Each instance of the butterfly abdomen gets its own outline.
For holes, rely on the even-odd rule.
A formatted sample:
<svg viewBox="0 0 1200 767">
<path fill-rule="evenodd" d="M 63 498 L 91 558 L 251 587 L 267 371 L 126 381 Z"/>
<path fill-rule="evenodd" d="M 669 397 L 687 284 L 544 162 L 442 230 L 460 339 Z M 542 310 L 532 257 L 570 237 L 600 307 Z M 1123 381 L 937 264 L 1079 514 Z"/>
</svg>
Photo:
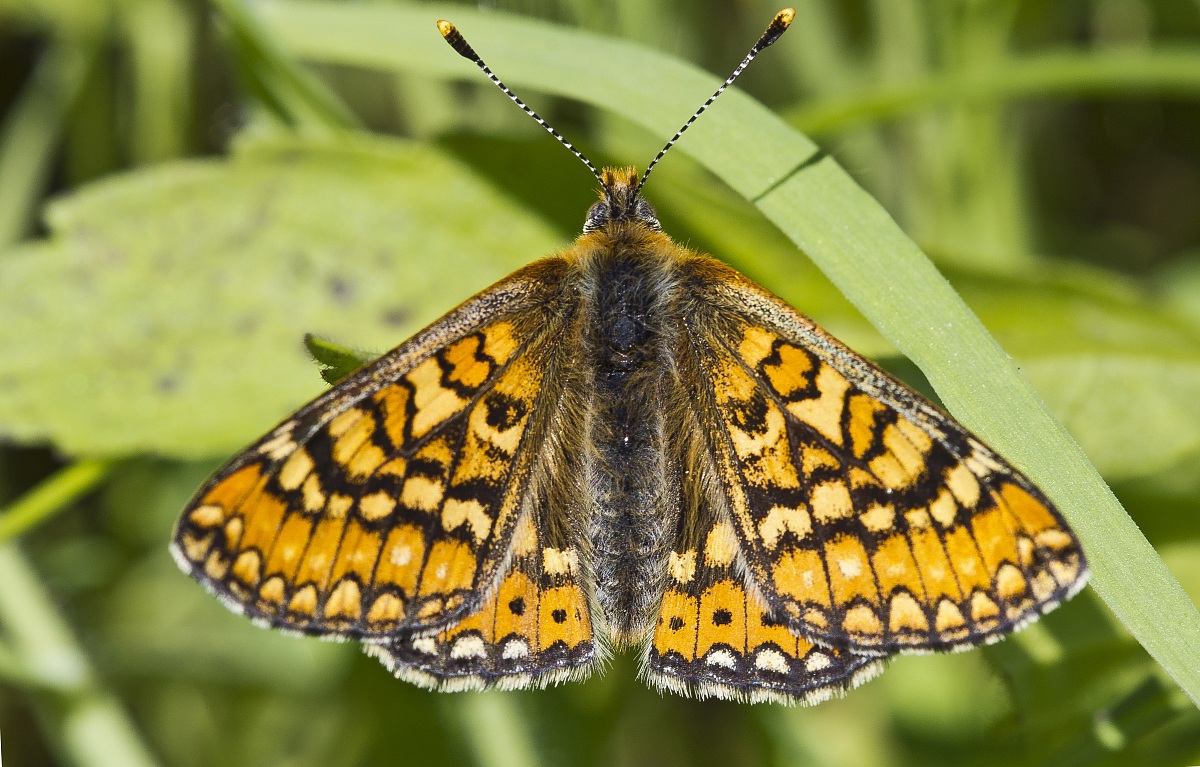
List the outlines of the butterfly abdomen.
<svg viewBox="0 0 1200 767">
<path fill-rule="evenodd" d="M 593 504 L 589 527 L 596 583 L 594 596 L 606 619 L 611 637 L 619 644 L 640 639 L 652 623 L 666 570 L 669 534 L 678 512 L 678 484 L 667 480 L 661 399 L 669 369 L 664 332 L 674 271 L 669 238 L 635 222 L 621 222 L 584 237 L 578 244 L 585 310 L 583 314 L 586 355 L 582 361 L 592 393 L 588 419 L 590 454 L 588 472 Z"/>
</svg>

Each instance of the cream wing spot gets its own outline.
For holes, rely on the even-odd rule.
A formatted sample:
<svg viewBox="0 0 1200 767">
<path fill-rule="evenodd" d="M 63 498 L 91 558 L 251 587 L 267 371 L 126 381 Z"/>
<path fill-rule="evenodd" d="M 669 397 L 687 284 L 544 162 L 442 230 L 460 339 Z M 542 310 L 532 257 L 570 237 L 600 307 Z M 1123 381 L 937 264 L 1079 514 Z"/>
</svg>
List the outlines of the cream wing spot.
<svg viewBox="0 0 1200 767">
<path fill-rule="evenodd" d="M 305 480 L 302 487 L 303 501 L 305 511 L 311 514 L 315 514 L 323 509 L 327 502 L 327 497 L 323 491 L 319 478 L 314 474 L 310 474 Z"/>
<path fill-rule="evenodd" d="M 682 553 L 670 552 L 668 565 L 671 576 L 675 582 L 681 585 L 685 585 L 691 582 L 695 576 L 697 556 L 695 550 L 690 550 Z"/>
<path fill-rule="evenodd" d="M 737 660 L 731 652 L 723 648 L 719 648 L 710 652 L 704 660 L 708 665 L 731 669 L 737 669 Z"/>
<path fill-rule="evenodd" d="M 787 674 L 790 670 L 787 660 L 783 654 L 772 648 L 764 648 L 756 654 L 754 666 L 759 669 L 780 674 Z"/>
<path fill-rule="evenodd" d="M 444 501 L 442 509 L 442 528 L 448 531 L 453 530 L 464 524 L 468 527 L 477 545 L 482 544 L 487 538 L 491 530 L 492 521 L 482 504 L 473 499 L 463 500 L 449 498 Z"/>
<path fill-rule="evenodd" d="M 406 480 L 401 490 L 400 503 L 409 508 L 422 511 L 431 512 L 436 511 L 442 499 L 444 492 L 444 486 L 440 481 L 420 475 L 413 475 Z"/>
<path fill-rule="evenodd" d="M 225 516 L 224 510 L 221 506 L 213 504 L 206 504 L 198 507 L 191 512 L 188 518 L 191 523 L 203 528 L 210 528 L 219 526 L 224 522 Z"/>
<path fill-rule="evenodd" d="M 438 652 L 438 644 L 435 638 L 426 636 L 414 638 L 411 643 L 413 649 L 423 654 L 427 655 L 436 656 Z"/>
<path fill-rule="evenodd" d="M 278 479 L 280 486 L 284 489 L 290 491 L 298 489 L 312 471 L 314 467 L 314 462 L 306 449 L 296 449 L 284 463 L 279 472 Z"/>
<path fill-rule="evenodd" d="M 359 500 L 359 511 L 362 517 L 369 521 L 378 521 L 384 519 L 394 511 L 396 504 L 395 500 L 385 492 L 377 492 L 365 496 Z"/>
<path fill-rule="evenodd" d="M 839 481 L 827 481 L 813 488 L 810 501 L 813 515 L 818 521 L 825 523 L 851 516 L 853 512 L 853 503 L 848 489 L 844 483 Z"/>
<path fill-rule="evenodd" d="M 829 667 L 832 663 L 830 657 L 822 652 L 816 651 L 812 651 L 805 660 L 805 669 L 811 673 L 815 673 L 823 670 Z"/>
<path fill-rule="evenodd" d="M 543 571 L 549 575 L 576 575 L 579 566 L 578 553 L 573 549 L 559 549 L 548 547 L 543 551 Z"/>
<path fill-rule="evenodd" d="M 412 419 L 411 430 L 414 436 L 423 436 L 433 428 L 464 408 L 468 404 L 453 391 L 442 386 L 442 372 L 437 360 L 431 357 L 418 365 L 406 376 L 415 389 L 414 401 L 416 412 Z"/>
<path fill-rule="evenodd" d="M 292 440 L 290 427 L 282 431 L 265 442 L 259 448 L 259 453 L 275 461 L 282 460 L 292 453 L 297 448 L 297 444 Z"/>
<path fill-rule="evenodd" d="M 730 564 L 734 559 L 738 550 L 738 541 L 733 527 L 729 522 L 723 521 L 716 524 L 708 534 L 705 541 L 704 554 L 706 563 L 711 566 L 724 566 Z"/>
<path fill-rule="evenodd" d="M 347 578 L 339 582 L 332 591 L 326 602 L 324 612 L 327 617 L 335 617 L 351 619 L 357 619 L 361 613 L 361 594 L 358 584 L 353 580 Z"/>
<path fill-rule="evenodd" d="M 455 659 L 477 658 L 482 659 L 487 657 L 486 646 L 484 640 L 476 635 L 470 634 L 459 637 L 451 647 L 450 656 Z"/>
<path fill-rule="evenodd" d="M 406 544 L 398 544 L 392 548 L 389 557 L 389 561 L 394 565 L 398 567 L 403 567 L 409 564 L 413 558 L 413 553 L 411 547 Z"/>
<path fill-rule="evenodd" d="M 943 632 L 952 631 L 964 627 L 966 622 L 961 612 L 955 604 L 948 600 L 944 599 L 939 602 L 935 620 L 935 624 L 938 631 Z"/>
<path fill-rule="evenodd" d="M 775 336 L 764 329 L 750 325 L 744 328 L 743 337 L 738 348 L 738 356 L 752 369 L 757 367 L 771 352 Z"/>
<path fill-rule="evenodd" d="M 830 366 L 822 364 L 816 378 L 817 388 L 820 394 L 817 398 L 787 403 L 787 409 L 794 417 L 807 424 L 833 443 L 840 446 L 843 442 L 841 424 L 845 401 L 845 396 L 850 386 L 849 381 Z"/>
<path fill-rule="evenodd" d="M 767 550 L 773 550 L 778 544 L 779 540 L 785 533 L 790 531 L 801 540 L 807 537 L 812 531 L 812 520 L 807 510 L 803 508 L 790 508 L 782 506 L 774 506 L 767 514 L 766 518 L 759 524 L 759 533 Z"/>
<path fill-rule="evenodd" d="M 948 528 L 954 524 L 958 509 L 957 504 L 949 491 L 945 489 L 942 489 L 935 500 L 929 505 L 929 514 L 944 528 Z"/>
<path fill-rule="evenodd" d="M 887 532 L 893 528 L 895 517 L 895 509 L 889 504 L 873 504 L 868 510 L 860 515 L 859 519 L 868 530 L 875 533 Z"/>
<path fill-rule="evenodd" d="M 501 654 L 503 659 L 508 660 L 514 660 L 528 657 L 530 654 L 529 644 L 523 639 L 514 637 L 505 642 Z"/>
<path fill-rule="evenodd" d="M 959 462 L 946 473 L 945 482 L 950 491 L 964 508 L 970 509 L 975 508 L 980 498 L 981 489 L 978 480 L 965 462 Z"/>
</svg>

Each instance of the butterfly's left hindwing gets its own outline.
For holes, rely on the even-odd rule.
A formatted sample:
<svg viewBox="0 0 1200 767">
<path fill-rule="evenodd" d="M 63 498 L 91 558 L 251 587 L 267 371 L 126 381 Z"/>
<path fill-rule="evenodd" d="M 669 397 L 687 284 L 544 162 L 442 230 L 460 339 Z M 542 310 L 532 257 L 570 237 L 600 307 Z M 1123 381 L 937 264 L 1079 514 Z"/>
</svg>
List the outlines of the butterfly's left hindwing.
<svg viewBox="0 0 1200 767">
<path fill-rule="evenodd" d="M 570 679 L 580 679 L 592 673 L 599 660 L 588 602 L 580 576 L 578 549 L 567 536 L 557 535 L 547 516 L 554 513 L 539 503 L 523 516 L 515 533 L 512 548 L 513 564 L 480 609 L 437 635 L 402 634 L 383 644 L 368 646 L 368 652 L 381 660 L 397 677 L 429 689 L 445 691 L 541 687 Z"/>
<path fill-rule="evenodd" d="M 693 305 L 685 312 L 698 379 L 705 382 L 697 400 L 750 579 L 772 610 L 805 636 L 821 644 L 869 653 L 953 649 L 994 640 L 1055 606 L 1081 588 L 1088 572 L 1079 543 L 1050 502 L 1021 474 L 946 415 L 835 340 L 801 314 L 729 268 L 709 259 L 697 259 L 688 266 Z"/>
<path fill-rule="evenodd" d="M 528 267 L 479 295 L 299 411 L 211 478 L 183 512 L 172 549 L 183 567 L 231 607 L 267 624 L 304 632 L 382 641 L 399 633 L 431 633 L 479 609 L 504 573 L 535 453 L 522 447 L 545 430 L 543 396 L 549 385 L 549 348 L 568 314 L 557 302 L 563 262 L 551 259 Z"/>
</svg>

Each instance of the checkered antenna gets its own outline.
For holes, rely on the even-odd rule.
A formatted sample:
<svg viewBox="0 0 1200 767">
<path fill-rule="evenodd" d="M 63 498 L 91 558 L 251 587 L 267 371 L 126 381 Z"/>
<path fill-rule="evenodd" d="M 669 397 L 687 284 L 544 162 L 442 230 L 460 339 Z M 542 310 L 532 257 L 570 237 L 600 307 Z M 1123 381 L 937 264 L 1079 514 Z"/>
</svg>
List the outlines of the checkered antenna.
<svg viewBox="0 0 1200 767">
<path fill-rule="evenodd" d="M 792 8 L 787 8 L 776 14 L 766 30 L 750 50 L 742 61 L 723 83 L 696 111 L 673 136 L 646 167 L 635 191 L 639 191 L 644 186 L 651 171 L 667 152 L 680 138 L 683 134 L 742 73 L 760 52 L 776 42 L 786 30 L 794 18 L 796 11 Z"/>
<path fill-rule="evenodd" d="M 507 87 L 490 69 L 451 22 L 440 19 L 437 23 L 439 31 L 450 46 L 462 56 L 476 64 L 486 76 L 491 81 L 520 108 L 546 130 L 561 144 L 585 164 L 600 183 L 604 185 L 601 174 L 586 156 Z"/>
</svg>

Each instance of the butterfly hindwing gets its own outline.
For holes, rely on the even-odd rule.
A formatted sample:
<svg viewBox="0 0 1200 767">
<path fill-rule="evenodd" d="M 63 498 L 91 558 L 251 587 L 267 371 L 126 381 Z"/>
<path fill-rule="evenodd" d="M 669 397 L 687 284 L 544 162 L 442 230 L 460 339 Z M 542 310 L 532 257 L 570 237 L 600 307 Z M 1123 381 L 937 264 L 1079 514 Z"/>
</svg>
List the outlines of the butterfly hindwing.
<svg viewBox="0 0 1200 767">
<path fill-rule="evenodd" d="M 522 270 L 462 305 L 414 338 L 358 372 L 294 415 L 212 477 L 183 511 L 172 548 L 183 567 L 234 609 L 268 624 L 313 634 L 334 634 L 371 640 L 403 631 L 432 631 L 478 609 L 509 559 L 509 549 L 532 463 L 532 453 L 520 446 L 545 428 L 538 402 L 548 387 L 547 349 L 564 319 L 553 299 L 562 271 L 562 261 L 546 260 Z"/>
<path fill-rule="evenodd" d="M 853 687 L 882 670 L 882 659 L 813 645 L 771 614 L 739 573 L 740 544 L 730 522 L 720 521 L 711 506 L 699 524 L 684 523 L 669 561 L 667 587 L 644 662 L 646 675 L 654 686 L 680 694 L 741 700 L 815 703 Z"/>
<path fill-rule="evenodd" d="M 549 523 L 547 516 L 555 512 L 538 503 L 539 508 L 523 516 L 513 537 L 512 564 L 479 610 L 435 635 L 405 634 L 383 644 L 368 645 L 367 652 L 377 657 L 398 677 L 430 689 L 447 690 L 542 687 L 568 679 L 587 677 L 599 661 L 587 597 L 580 579 L 579 551 L 566 529 Z"/>
<path fill-rule="evenodd" d="M 701 258 L 689 267 L 699 298 L 691 324 L 694 354 L 709 386 L 702 394 L 713 450 L 749 575 L 773 611 L 818 643 L 876 653 L 957 648 L 990 641 L 1047 611 L 1082 587 L 1087 570 L 1078 541 L 1049 501 L 1017 471 L 943 413 L 836 341 L 797 311 L 722 264 Z"/>
</svg>

